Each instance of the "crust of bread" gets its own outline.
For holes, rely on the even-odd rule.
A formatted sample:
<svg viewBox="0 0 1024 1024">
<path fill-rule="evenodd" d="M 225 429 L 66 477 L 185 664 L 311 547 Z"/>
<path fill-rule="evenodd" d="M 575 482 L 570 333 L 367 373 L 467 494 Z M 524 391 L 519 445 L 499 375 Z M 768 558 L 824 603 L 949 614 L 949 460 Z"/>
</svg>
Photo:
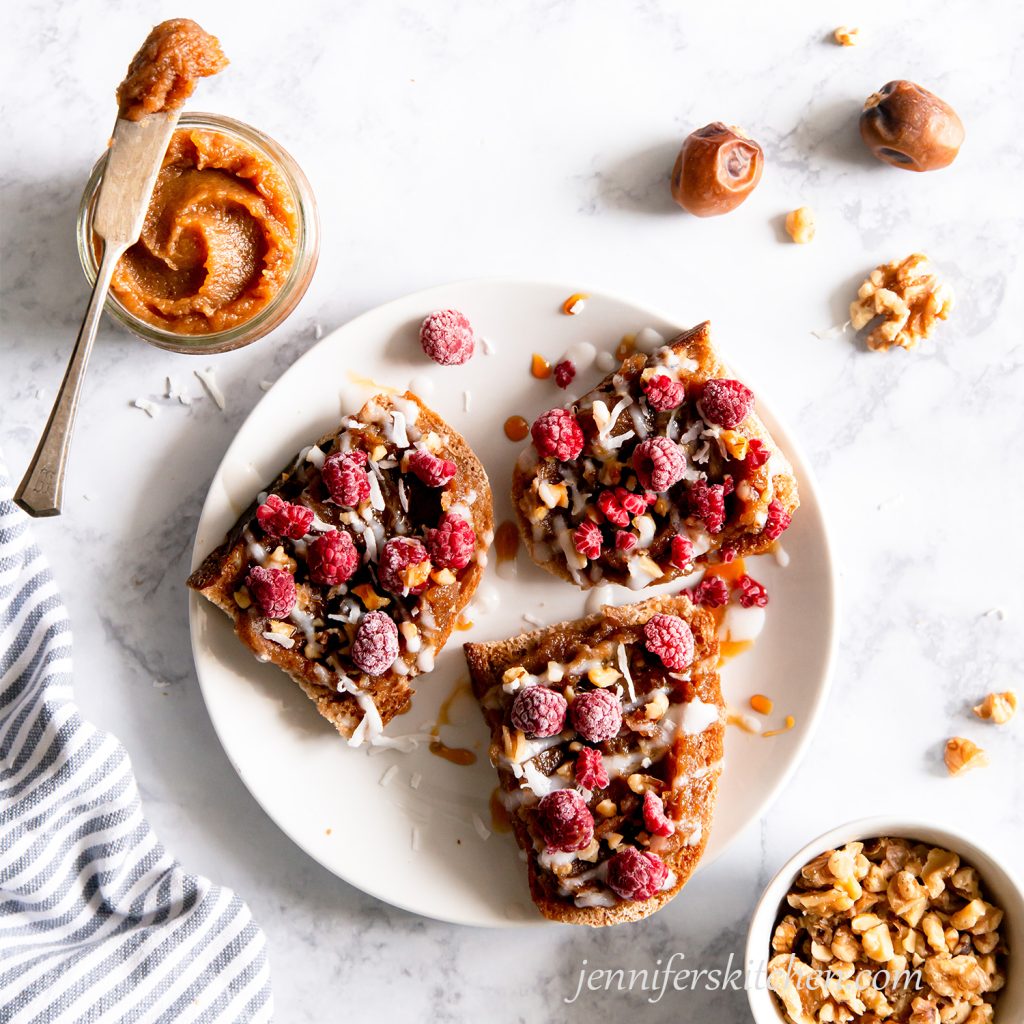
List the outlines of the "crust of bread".
<svg viewBox="0 0 1024 1024">
<path fill-rule="evenodd" d="M 618 627 L 642 625 L 658 612 L 681 616 L 691 625 L 697 657 L 691 671 L 693 694 L 703 702 L 716 704 L 720 710 L 719 721 L 696 736 L 679 736 L 667 757 L 674 759 L 673 776 L 684 781 L 673 790 L 672 802 L 677 818 L 695 827 L 697 837 L 692 845 L 680 845 L 667 854 L 660 854 L 676 877 L 673 885 L 645 901 L 623 901 L 612 907 L 577 907 L 571 900 L 554 895 L 545 884 L 546 875 L 538 865 L 534 841 L 522 816 L 510 814 L 514 834 L 521 849 L 527 852 L 531 896 L 544 917 L 561 922 L 598 928 L 647 918 L 675 897 L 687 882 L 704 851 L 710 834 L 724 744 L 724 706 L 718 670 L 719 646 L 714 619 L 709 611 L 695 607 L 685 595 L 673 597 L 658 597 L 625 607 L 604 606 L 598 613 L 579 620 L 559 624 L 497 642 L 463 644 L 474 693 L 479 702 L 511 666 L 524 665 L 529 671 L 531 662 L 555 634 L 564 639 L 567 649 L 577 646 L 598 629 L 613 634 Z M 502 712 L 481 706 L 495 744 L 501 745 Z"/>
<path fill-rule="evenodd" d="M 259 660 L 271 662 L 283 670 L 300 686 L 319 711 L 345 738 L 350 737 L 365 714 L 357 696 L 324 683 L 314 660 L 307 658 L 298 645 L 290 651 L 261 636 L 267 619 L 238 607 L 233 596 L 243 580 L 250 563 L 242 531 L 253 519 L 258 502 L 254 500 L 229 532 L 224 542 L 214 550 L 188 578 L 187 585 L 225 612 L 232 619 L 236 634 Z M 468 508 L 477 537 L 489 545 L 493 529 L 493 511 L 491 490 L 485 470 L 465 439 L 410 391 L 399 397 L 418 405 L 417 424 L 424 432 L 434 431 L 446 440 L 438 454 L 456 463 L 462 483 L 459 491 L 474 490 L 477 498 Z M 456 584 L 438 588 L 437 602 L 431 605 L 437 626 L 434 636 L 435 652 L 439 652 L 448 640 L 459 614 L 470 600 L 484 573 L 486 557 L 475 560 L 464 570 Z M 409 681 L 420 673 L 414 663 L 406 676 L 391 670 L 385 675 L 367 679 L 362 691 L 371 698 L 384 726 L 410 703 L 414 690 Z M 354 418 L 366 423 L 372 405 L 389 412 L 394 406 L 393 397 L 380 394 L 369 400 Z M 301 451 L 266 489 L 270 493 L 277 492 L 304 462 Z M 341 429 L 323 435 L 314 445 L 324 449 L 340 434 Z M 447 508 L 451 496 L 442 496 L 442 506 Z"/>
<path fill-rule="evenodd" d="M 527 493 L 533 479 L 532 469 L 523 467 L 518 460 L 514 470 L 511 496 L 524 544 L 535 563 L 554 575 L 586 590 L 602 582 L 625 582 L 610 574 L 595 582 L 585 572 L 577 581 L 569 570 L 563 557 L 543 558 L 538 553 L 532 527 L 526 512 L 528 506 Z M 687 377 L 687 381 L 697 384 L 728 375 L 729 371 L 718 355 L 711 339 L 710 322 L 706 321 L 680 334 L 667 344 L 678 354 L 693 360 L 699 365 Z M 799 506 L 798 486 L 789 463 L 755 409 L 738 428 L 745 436 L 762 440 L 773 454 L 772 462 L 779 468 L 771 477 L 773 495 L 791 516 Z M 730 545 L 739 557 L 756 555 L 770 550 L 775 543 L 759 533 L 748 532 L 746 522 L 732 522 L 716 536 L 713 551 Z M 595 395 L 608 388 L 618 368 L 610 373 L 579 401 Z M 681 575 L 678 571 L 670 570 L 660 578 L 652 579 L 648 586 L 661 585 Z"/>
</svg>

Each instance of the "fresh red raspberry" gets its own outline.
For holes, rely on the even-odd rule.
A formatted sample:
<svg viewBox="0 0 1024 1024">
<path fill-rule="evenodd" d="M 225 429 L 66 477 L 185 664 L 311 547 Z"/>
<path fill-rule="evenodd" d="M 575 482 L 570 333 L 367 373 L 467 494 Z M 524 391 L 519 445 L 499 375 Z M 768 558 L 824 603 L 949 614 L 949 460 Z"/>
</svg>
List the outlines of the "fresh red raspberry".
<svg viewBox="0 0 1024 1024">
<path fill-rule="evenodd" d="M 678 534 L 671 538 L 670 547 L 669 562 L 671 566 L 680 571 L 684 571 L 692 567 L 694 559 L 694 546 L 688 537 Z"/>
<path fill-rule="evenodd" d="M 710 608 L 721 607 L 727 604 L 729 597 L 729 589 L 725 580 L 717 576 L 705 576 L 690 593 L 690 598 L 694 604 Z"/>
<path fill-rule="evenodd" d="M 399 652 L 398 628 L 394 621 L 382 611 L 371 611 L 365 615 L 359 625 L 351 650 L 352 660 L 360 671 L 372 676 L 380 676 L 387 672 L 397 659 Z"/>
<path fill-rule="evenodd" d="M 642 487 L 660 493 L 666 492 L 683 478 L 686 467 L 686 461 L 682 449 L 668 438 L 659 436 L 646 439 L 634 450 L 632 462 Z"/>
<path fill-rule="evenodd" d="M 575 764 L 575 777 L 577 784 L 588 790 L 593 790 L 606 787 L 609 783 L 609 777 L 600 752 L 594 748 L 588 747 L 583 747 L 577 756 Z"/>
<path fill-rule="evenodd" d="M 615 539 L 615 546 L 617 551 L 627 553 L 632 550 L 638 545 L 639 541 L 638 537 L 630 531 L 621 530 L 616 532 Z"/>
<path fill-rule="evenodd" d="M 314 516 L 313 510 L 299 504 L 288 503 L 275 494 L 270 494 L 264 503 L 256 509 L 256 519 L 266 535 L 297 540 L 302 538 L 309 532 Z"/>
<path fill-rule="evenodd" d="M 573 852 L 584 849 L 590 845 L 594 836 L 594 819 L 581 795 L 573 789 L 561 789 L 548 794 L 538 803 L 536 822 L 542 838 L 548 850 L 554 852 Z"/>
<path fill-rule="evenodd" d="M 644 795 L 643 806 L 642 810 L 645 826 L 648 832 L 654 835 L 666 837 L 672 835 L 675 830 L 674 824 L 666 815 L 662 798 L 649 789 Z"/>
<path fill-rule="evenodd" d="M 310 579 L 315 583 L 330 586 L 336 586 L 346 582 L 354 575 L 359 563 L 359 555 L 351 536 L 347 531 L 333 530 L 318 537 L 310 543 L 307 552 L 307 562 Z"/>
<path fill-rule="evenodd" d="M 751 473 L 768 462 L 771 453 L 766 444 L 761 439 L 753 438 L 748 441 L 748 447 L 746 455 L 743 461 L 747 474 Z"/>
<path fill-rule="evenodd" d="M 570 715 L 573 726 L 583 739 L 595 743 L 606 741 L 617 735 L 622 724 L 622 711 L 620 702 L 614 694 L 606 690 L 600 689 L 581 693 L 574 700 L 570 709 Z"/>
<path fill-rule="evenodd" d="M 670 411 L 679 407 L 685 399 L 685 388 L 683 384 L 664 375 L 659 375 L 651 378 L 644 384 L 644 389 L 649 405 L 657 411 Z"/>
<path fill-rule="evenodd" d="M 542 738 L 556 735 L 563 730 L 567 711 L 567 702 L 560 692 L 535 684 L 518 693 L 513 703 L 510 714 L 512 725 L 529 736 Z"/>
<path fill-rule="evenodd" d="M 734 479 L 731 474 L 725 474 L 722 483 L 723 493 L 723 497 L 726 497 L 735 491 L 735 484 Z"/>
<path fill-rule="evenodd" d="M 694 654 L 694 638 L 689 625 L 679 616 L 660 613 L 651 617 L 644 627 L 645 646 L 648 652 L 659 657 L 669 671 L 682 671 L 692 663 Z"/>
<path fill-rule="evenodd" d="M 531 436 L 539 454 L 546 458 L 555 458 L 561 461 L 571 461 L 579 456 L 584 446 L 584 437 L 581 427 L 572 412 L 565 409 L 557 408 L 544 413 L 531 426 Z"/>
<path fill-rule="evenodd" d="M 584 520 L 573 534 L 573 541 L 576 551 L 581 555 L 591 560 L 596 559 L 600 556 L 603 542 L 601 531 L 597 524 L 589 520 Z"/>
<path fill-rule="evenodd" d="M 632 514 L 638 514 L 646 509 L 646 504 L 641 495 L 636 495 L 621 487 L 603 490 L 597 497 L 597 506 L 608 522 L 618 526 L 628 526 Z M 636 499 L 639 499 L 640 506 L 639 511 L 631 513 L 627 505 L 636 508 Z"/>
<path fill-rule="evenodd" d="M 408 469 L 412 473 L 427 486 L 434 488 L 446 486 L 457 475 L 458 467 L 454 462 L 440 458 L 425 450 L 415 450 L 408 456 L 406 464 Z"/>
<path fill-rule="evenodd" d="M 464 363 L 470 359 L 474 352 L 474 332 L 467 318 L 457 310 L 447 309 L 432 313 L 423 320 L 420 329 L 420 343 L 425 353 L 431 360 L 442 365 L 456 365 Z"/>
<path fill-rule="evenodd" d="M 766 522 L 761 532 L 771 540 L 776 540 L 788 529 L 792 521 L 792 516 L 776 498 L 769 503 Z"/>
<path fill-rule="evenodd" d="M 261 566 L 255 566 L 250 569 L 246 579 L 246 585 L 255 603 L 266 616 L 273 619 L 283 619 L 289 615 L 296 603 L 296 591 L 294 577 L 286 570 L 268 569 Z"/>
<path fill-rule="evenodd" d="M 725 521 L 725 493 L 723 484 L 709 485 L 706 481 L 696 480 L 689 486 L 688 493 L 689 511 L 692 516 L 701 521 L 710 534 L 717 534 L 723 529 Z"/>
<path fill-rule="evenodd" d="M 701 413 L 707 421 L 727 429 L 733 429 L 745 419 L 752 409 L 754 398 L 753 392 L 739 381 L 730 379 L 712 379 L 705 383 L 699 404 Z"/>
<path fill-rule="evenodd" d="M 348 452 L 331 454 L 324 462 L 321 472 L 325 484 L 333 501 L 340 505 L 354 508 L 369 498 L 370 492 L 369 478 L 365 467 L 368 461 L 368 454 L 360 449 L 354 449 Z"/>
<path fill-rule="evenodd" d="M 439 521 L 438 528 L 426 530 L 426 546 L 432 564 L 439 569 L 451 569 L 457 571 L 466 567 L 474 557 L 476 544 L 476 534 L 470 523 L 460 516 L 452 513 L 444 513 Z"/>
<path fill-rule="evenodd" d="M 570 386 L 576 375 L 576 368 L 572 361 L 565 359 L 556 364 L 554 368 L 554 379 L 558 387 L 564 389 Z"/>
<path fill-rule="evenodd" d="M 743 575 L 737 579 L 738 601 L 744 608 L 757 607 L 764 608 L 768 602 L 768 593 L 765 586 L 748 575 Z"/>
<path fill-rule="evenodd" d="M 378 566 L 378 579 L 381 587 L 393 594 L 400 595 L 411 594 L 416 595 L 422 593 L 430 583 L 429 577 L 410 589 L 403 578 L 403 572 L 411 566 L 418 565 L 429 561 L 427 550 L 419 540 L 400 537 L 388 540 L 380 554 Z"/>
<path fill-rule="evenodd" d="M 608 884 L 616 894 L 625 900 L 636 901 L 649 899 L 660 891 L 668 876 L 668 868 L 658 856 L 648 851 L 641 851 L 633 847 L 622 847 L 608 861 Z"/>
</svg>

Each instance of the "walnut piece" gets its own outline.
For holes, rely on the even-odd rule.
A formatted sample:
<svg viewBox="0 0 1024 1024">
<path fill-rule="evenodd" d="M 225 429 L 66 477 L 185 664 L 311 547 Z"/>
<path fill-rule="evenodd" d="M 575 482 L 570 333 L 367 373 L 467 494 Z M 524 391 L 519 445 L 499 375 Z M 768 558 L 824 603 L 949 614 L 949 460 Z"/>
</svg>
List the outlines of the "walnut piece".
<svg viewBox="0 0 1024 1024">
<path fill-rule="evenodd" d="M 815 235 L 816 225 L 814 213 L 809 207 L 804 206 L 792 211 L 785 216 L 785 229 L 794 243 L 805 244 L 813 240 Z"/>
<path fill-rule="evenodd" d="M 1003 918 L 1002 910 L 988 901 L 978 872 L 953 851 L 905 839 L 878 838 L 821 853 L 800 870 L 787 897 L 776 924 L 768 966 L 768 988 L 776 996 L 783 1019 L 791 1024 L 958 1024 L 993 1024 L 992 1003 L 1007 980 L 1007 946 L 999 931 Z"/>
<path fill-rule="evenodd" d="M 953 737 L 948 740 L 945 748 L 944 757 L 945 764 L 950 775 L 955 776 L 972 769 L 985 766 L 989 763 L 986 753 L 972 741 L 963 737 Z"/>
<path fill-rule="evenodd" d="M 860 40 L 860 29 L 856 27 L 844 26 L 837 27 L 833 34 L 835 41 L 840 45 L 846 47 L 850 47 L 858 44 Z"/>
<path fill-rule="evenodd" d="M 982 703 L 973 707 L 973 713 L 980 719 L 989 720 L 998 725 L 1006 724 L 1016 712 L 1018 704 L 1018 695 L 1013 689 L 1000 693 L 988 693 Z"/>
<path fill-rule="evenodd" d="M 850 319 L 854 330 L 860 330 L 880 316 L 884 319 L 866 338 L 869 349 L 883 351 L 895 346 L 909 349 L 933 334 L 939 320 L 947 319 L 953 306 L 953 295 L 951 287 L 940 281 L 926 256 L 917 252 L 902 260 L 882 265 L 874 269 L 858 290 L 858 298 L 850 305 Z"/>
</svg>

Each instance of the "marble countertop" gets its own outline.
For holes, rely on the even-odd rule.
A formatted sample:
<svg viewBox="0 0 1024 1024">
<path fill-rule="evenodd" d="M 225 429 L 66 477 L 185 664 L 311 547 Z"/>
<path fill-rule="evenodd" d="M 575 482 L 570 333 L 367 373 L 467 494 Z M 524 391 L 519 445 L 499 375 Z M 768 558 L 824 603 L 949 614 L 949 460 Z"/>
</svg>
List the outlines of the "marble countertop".
<svg viewBox="0 0 1024 1024">
<path fill-rule="evenodd" d="M 1024 482 L 1012 454 L 1024 428 L 1022 139 L 1010 82 L 1021 81 L 1024 17 L 1019 6 L 958 3 L 750 4 L 724 21 L 715 4 L 579 2 L 436 4 L 305 1 L 282 23 L 278 3 L 247 2 L 239 25 L 229 4 L 191 11 L 178 4 L 87 1 L 23 5 L 1 38 L 5 143 L 0 160 L 1 442 L 13 476 L 25 468 L 62 374 L 88 293 L 73 247 L 76 209 L 85 179 L 111 128 L 113 90 L 128 58 L 154 20 L 194 12 L 222 41 L 233 62 L 228 72 L 202 86 L 196 105 L 254 122 L 286 145 L 304 167 L 320 200 L 324 248 L 313 286 L 288 324 L 252 348 L 203 360 L 151 349 L 108 321 L 101 328 L 82 405 L 64 516 L 35 526 L 69 605 L 75 632 L 77 698 L 85 714 L 129 748 L 149 819 L 186 867 L 237 888 L 267 933 L 280 1021 L 371 1019 L 378 1010 L 397 1020 L 691 1020 L 748 1021 L 743 992 L 584 992 L 572 1003 L 581 968 L 648 968 L 678 952 L 692 968 L 717 968 L 741 953 L 747 921 L 762 886 L 791 852 L 827 827 L 870 812 L 936 816 L 1011 859 L 1024 843 L 1022 720 L 1002 729 L 973 720 L 968 708 L 988 691 L 1020 684 L 1021 553 L 1004 539 L 1024 502 Z M 273 380 L 321 335 L 380 302 L 430 284 L 484 275 L 556 279 L 630 296 L 689 323 L 710 316 L 721 344 L 791 425 L 819 476 L 841 572 L 841 649 L 827 716 L 799 771 L 774 807 L 660 914 L 642 925 L 591 931 L 480 932 L 418 919 L 353 890 L 306 857 L 265 817 L 222 754 L 198 691 L 189 645 L 184 585 L 195 526 L 211 474 L 266 379 Z M 920 249 L 930 254 L 957 290 L 957 309 L 934 341 L 915 353 L 869 354 L 852 335 L 815 337 L 842 320 L 856 286 L 872 266 Z M 913 78 L 951 102 L 965 121 L 968 142 L 951 170 L 919 176 L 878 165 L 859 143 L 855 117 L 865 96 L 893 77 Z M 736 214 L 704 222 L 673 207 L 666 179 L 682 136 L 715 118 L 741 124 L 766 148 L 767 168 L 760 188 Z M 991 767 L 949 780 L 941 748 L 951 734 L 969 735 L 989 751 Z M 785 212 L 804 203 L 817 211 L 818 238 L 805 248 L 788 243 L 781 226 Z M 129 404 L 138 397 L 160 400 L 168 374 L 196 396 L 191 407 L 164 405 L 153 420 Z M 213 366 L 228 399 L 223 413 L 205 396 L 192 370 Z M 829 36 L 843 22 L 863 28 L 863 45 L 843 50 Z"/>
</svg>

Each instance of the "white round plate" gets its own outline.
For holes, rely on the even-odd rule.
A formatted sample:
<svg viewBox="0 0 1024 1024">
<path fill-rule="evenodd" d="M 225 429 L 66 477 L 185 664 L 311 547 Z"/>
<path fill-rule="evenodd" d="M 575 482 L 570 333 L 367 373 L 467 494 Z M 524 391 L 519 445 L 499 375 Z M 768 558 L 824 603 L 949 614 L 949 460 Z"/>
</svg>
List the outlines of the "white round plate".
<svg viewBox="0 0 1024 1024">
<path fill-rule="evenodd" d="M 227 617 L 193 593 L 190 606 L 192 645 L 202 692 L 220 741 L 245 784 L 276 823 L 305 851 L 347 882 L 396 906 L 437 919 L 485 927 L 541 922 L 529 898 L 525 867 L 510 835 L 490 831 L 489 798 L 498 781 L 487 759 L 488 732 L 467 688 L 454 698 L 441 740 L 476 752 L 476 764 L 462 768 L 420 747 L 411 753 L 349 748 L 291 680 L 273 665 L 259 664 L 235 638 Z M 481 281 L 440 287 L 402 298 L 362 315 L 323 339 L 281 377 L 248 417 L 215 473 L 198 527 L 193 564 L 215 547 L 253 497 L 300 448 L 336 426 L 342 414 L 353 412 L 381 385 L 414 390 L 467 438 L 485 465 L 494 490 L 495 522 L 513 518 L 508 489 L 519 446 L 505 439 L 505 418 L 517 413 L 528 419 L 588 389 L 603 374 L 594 367 L 580 374 L 568 394 L 528 373 L 532 351 L 554 361 L 578 341 L 614 350 L 622 335 L 649 325 L 670 338 L 679 328 L 658 314 L 606 295 L 591 295 L 579 316 L 565 316 L 559 307 L 571 291 L 557 284 Z M 794 770 L 824 706 L 834 642 L 835 597 L 829 545 L 814 482 L 793 443 L 759 395 L 759 411 L 794 464 L 803 504 L 784 540 L 790 563 L 784 570 L 771 555 L 756 560 L 751 570 L 771 591 L 766 627 L 753 649 L 725 665 L 722 684 L 729 704 L 742 709 L 756 691 L 772 696 L 776 709 L 769 726 L 793 714 L 794 729 L 770 739 L 728 729 L 725 767 L 705 863 L 717 856 L 748 823 L 760 816 Z M 460 643 L 504 638 L 530 628 L 523 614 L 547 624 L 584 615 L 584 593 L 534 566 L 521 550 L 515 579 L 498 577 L 493 557 L 471 611 L 472 629 L 455 633 L 430 676 L 418 678 L 411 711 L 389 724 L 391 734 L 418 732 L 437 718 L 441 704 L 468 678 Z M 466 366 L 439 367 L 426 360 L 417 342 L 418 324 L 427 313 L 446 306 L 463 310 L 484 342 Z"/>
</svg>

